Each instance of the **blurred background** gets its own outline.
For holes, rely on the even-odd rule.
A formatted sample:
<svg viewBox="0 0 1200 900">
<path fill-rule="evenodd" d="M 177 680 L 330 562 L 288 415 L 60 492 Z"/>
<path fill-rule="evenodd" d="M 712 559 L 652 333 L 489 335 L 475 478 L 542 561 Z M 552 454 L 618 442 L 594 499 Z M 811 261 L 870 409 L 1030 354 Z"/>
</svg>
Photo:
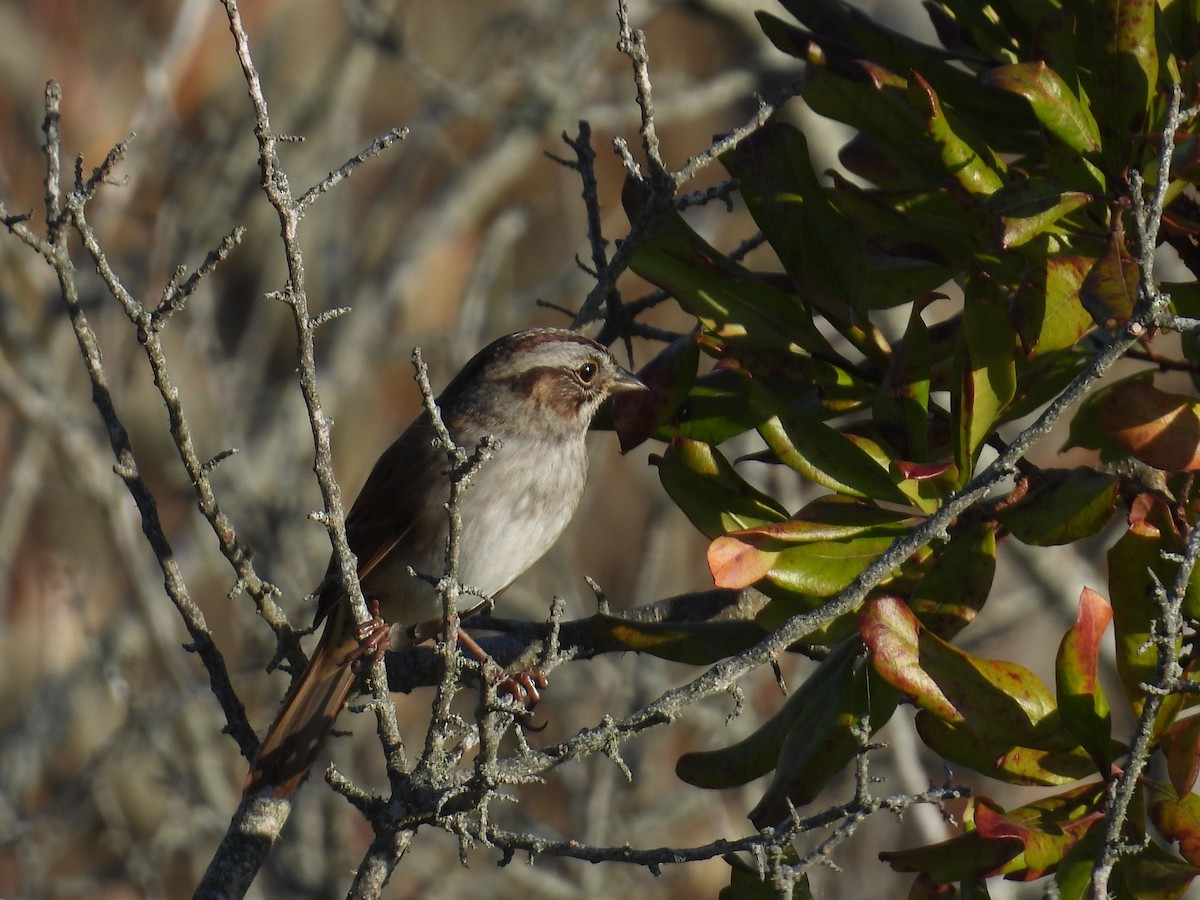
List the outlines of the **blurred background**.
<svg viewBox="0 0 1200 900">
<path fill-rule="evenodd" d="M 349 500 L 376 457 L 419 410 L 409 354 L 420 345 L 437 389 L 482 345 L 509 330 L 570 320 L 547 305 L 576 309 L 592 283 L 574 257 L 589 258 L 579 177 L 546 155 L 573 156 L 559 136 L 591 123 L 606 237 L 625 234 L 614 134 L 637 146 L 638 113 L 628 60 L 617 52 L 615 3 L 575 0 L 475 3 L 464 0 L 256 0 L 242 10 L 276 131 L 305 139 L 282 147 L 282 160 L 297 195 L 390 128 L 407 125 L 410 135 L 315 203 L 301 226 L 311 308 L 353 308 L 318 333 L 321 402 L 333 417 L 336 472 Z M 112 460 L 50 267 L 9 234 L 0 236 L 0 579 L 0 897 L 182 897 L 190 894 L 235 809 L 245 768 L 196 659 L 180 648 L 186 637 Z M 238 448 L 215 472 L 218 499 L 297 627 L 312 619 L 305 597 L 322 576 L 329 552 L 324 530 L 305 517 L 321 505 L 312 469 L 312 443 L 294 375 L 295 337 L 289 310 L 263 296 L 284 286 L 278 220 L 261 193 L 250 106 L 223 10 L 214 0 L 157 3 L 5 0 L 0 14 L 0 200 L 44 225 L 43 90 L 50 77 L 62 84 L 64 171 L 77 153 L 88 173 L 117 141 L 135 133 L 119 182 L 101 189 L 89 215 L 117 273 L 136 298 L 153 305 L 178 265 L 193 267 L 238 224 L 247 237 L 164 331 L 170 364 L 201 458 Z M 771 672 L 747 679 L 745 712 L 729 722 L 732 698 L 700 704 L 685 719 L 624 747 L 632 784 L 605 758 L 566 766 L 493 813 L 514 829 L 597 844 L 680 846 L 743 836 L 762 785 L 716 794 L 683 786 L 672 770 L 681 751 L 722 746 L 747 734 L 780 704 Z M 505 595 L 501 614 L 541 620 L 558 594 L 573 619 L 596 609 L 583 575 L 594 576 L 616 610 L 711 586 L 701 538 L 662 493 L 644 447 L 622 458 L 612 434 L 594 435 L 590 490 L 566 539 Z M 76 256 L 84 304 L 101 341 L 112 390 L 193 598 L 202 608 L 256 728 L 264 729 L 286 688 L 286 675 L 263 673 L 275 642 L 218 551 L 166 429 L 165 413 L 132 328 L 81 252 Z M 793 60 L 768 47 L 747 4 L 729 0 L 631 3 L 634 24 L 646 30 L 664 158 L 675 167 L 748 118 L 757 101 L 798 76 Z M 463 868 L 453 837 L 424 830 L 388 888 L 392 897 L 537 897 L 712 897 L 729 878 L 723 861 L 669 868 L 657 879 L 643 869 L 542 859 L 495 869 L 496 853 L 477 848 Z M 314 776 L 252 897 L 340 896 L 371 836 L 361 818 Z M 540 746 L 632 709 L 698 672 L 629 654 L 560 668 L 538 713 L 548 727 L 529 739 Z M 1102 586 L 1091 561 L 1009 554 L 1009 601 L 979 619 L 964 647 L 1019 661 L 1054 659 L 1013 627 L 1041 609 L 1060 636 L 1084 582 Z M 939 812 L 923 809 L 902 820 L 873 820 L 833 858 L 846 871 L 813 873 L 821 896 L 903 896 L 910 878 L 888 873 L 874 853 L 948 836 Z M 903 710 L 881 736 L 895 751 L 877 760 L 882 792 L 919 791 L 945 778 L 940 761 L 918 750 Z M 333 743 L 337 764 L 367 787 L 382 784 L 370 717 L 343 716 L 356 736 Z M 731 248 L 755 231 L 744 211 L 711 204 L 690 214 L 712 243 Z M 792 105 L 787 114 L 806 127 L 821 170 L 847 135 Z M 410 745 L 418 748 L 431 694 L 396 696 Z M 891 24 L 924 33 L 929 27 L 918 4 L 865 4 Z M 661 304 L 643 321 L 680 332 L 692 324 L 672 303 Z M 783 674 L 799 682 L 809 664 L 787 659 Z M 699 190 L 721 179 L 716 165 L 686 189 Z M 826 805 L 850 798 L 845 781 L 828 789 Z M 647 362 L 656 347 L 634 344 L 633 368 Z M 646 289 L 629 275 L 619 283 L 627 299 Z"/>
</svg>

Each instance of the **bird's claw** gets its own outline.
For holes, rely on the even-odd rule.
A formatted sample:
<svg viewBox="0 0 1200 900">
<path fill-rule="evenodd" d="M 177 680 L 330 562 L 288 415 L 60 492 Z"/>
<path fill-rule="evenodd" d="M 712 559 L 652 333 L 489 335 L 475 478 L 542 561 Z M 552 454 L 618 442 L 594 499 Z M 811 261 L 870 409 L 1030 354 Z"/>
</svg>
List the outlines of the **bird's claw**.
<svg viewBox="0 0 1200 900">
<path fill-rule="evenodd" d="M 366 622 L 356 626 L 355 635 L 359 645 L 342 659 L 339 664 L 343 665 L 348 663 L 357 675 L 372 666 L 382 658 L 388 646 L 390 634 L 390 627 L 381 617 L 378 599 L 370 598 L 367 603 L 371 618 Z"/>
<path fill-rule="evenodd" d="M 540 668 L 535 667 L 509 676 L 497 685 L 497 694 L 507 694 L 518 705 L 523 707 L 527 710 L 532 710 L 541 699 L 540 691 L 545 689 L 548 685 L 547 677 Z"/>
</svg>

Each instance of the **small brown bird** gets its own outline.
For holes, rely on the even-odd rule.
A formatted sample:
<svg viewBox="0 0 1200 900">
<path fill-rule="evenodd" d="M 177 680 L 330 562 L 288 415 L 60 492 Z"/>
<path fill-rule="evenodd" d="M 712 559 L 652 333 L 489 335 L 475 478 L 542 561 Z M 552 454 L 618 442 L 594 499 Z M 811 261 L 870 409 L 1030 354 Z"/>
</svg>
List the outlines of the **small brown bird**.
<svg viewBox="0 0 1200 900">
<path fill-rule="evenodd" d="M 471 450 L 487 434 L 497 438 L 501 445 L 476 474 L 460 505 L 459 580 L 495 597 L 546 553 L 570 522 L 584 489 L 589 463 L 584 439 L 594 414 L 609 394 L 646 388 L 620 366 L 606 348 L 583 335 L 545 327 L 501 337 L 472 358 L 437 399 L 444 421 L 457 444 Z M 435 446 L 431 419 L 424 413 L 380 456 L 346 519 L 348 543 L 356 556 L 363 593 L 389 625 L 404 625 L 417 640 L 430 634 L 443 615 L 441 596 L 424 580 L 408 573 L 442 573 L 449 528 L 445 507 L 449 494 L 445 451 Z M 326 623 L 307 667 L 294 682 L 251 767 L 244 786 L 244 798 L 269 788 L 277 799 L 289 796 L 303 782 L 357 678 L 350 660 L 361 646 L 346 594 L 334 580 L 320 594 L 315 623 Z M 484 603 L 477 597 L 463 596 L 459 612 L 465 616 Z"/>
</svg>

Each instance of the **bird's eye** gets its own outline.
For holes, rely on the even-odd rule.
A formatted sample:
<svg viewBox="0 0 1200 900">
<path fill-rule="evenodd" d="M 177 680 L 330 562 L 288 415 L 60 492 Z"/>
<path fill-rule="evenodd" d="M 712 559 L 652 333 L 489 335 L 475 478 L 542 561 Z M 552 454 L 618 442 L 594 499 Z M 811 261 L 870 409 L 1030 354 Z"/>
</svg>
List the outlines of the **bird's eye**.
<svg viewBox="0 0 1200 900">
<path fill-rule="evenodd" d="M 590 383 L 596 376 L 598 369 L 594 363 L 590 362 L 582 364 L 576 371 L 578 378 L 585 384 Z"/>
</svg>

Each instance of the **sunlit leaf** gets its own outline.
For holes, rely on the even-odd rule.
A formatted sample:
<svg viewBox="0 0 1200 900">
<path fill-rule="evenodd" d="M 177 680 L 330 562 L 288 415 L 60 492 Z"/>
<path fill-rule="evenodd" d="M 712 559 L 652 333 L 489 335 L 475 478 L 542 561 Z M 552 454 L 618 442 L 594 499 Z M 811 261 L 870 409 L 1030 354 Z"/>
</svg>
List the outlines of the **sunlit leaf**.
<svg viewBox="0 0 1200 900">
<path fill-rule="evenodd" d="M 997 218 L 997 240 L 1001 247 L 1010 248 L 1025 245 L 1036 237 L 1052 229 L 1060 219 L 1092 201 L 1092 195 L 1077 191 L 1065 191 L 1046 179 L 1023 179 L 1008 183 L 988 197 L 984 204 L 987 211 Z"/>
<path fill-rule="evenodd" d="M 968 297 L 964 307 L 958 361 L 960 373 L 954 398 L 954 413 L 957 419 L 955 457 L 963 479 L 970 476 L 979 451 L 1015 394 L 1016 380 L 1014 353 L 1016 340 L 1014 331 L 1003 306 L 981 296 Z"/>
<path fill-rule="evenodd" d="M 1200 404 L 1192 397 L 1162 391 L 1143 381 L 1131 381 L 1118 386 L 1099 406 L 1099 424 L 1113 441 L 1150 466 L 1172 472 L 1200 470 Z"/>
<path fill-rule="evenodd" d="M 701 532 L 711 538 L 739 529 L 787 520 L 789 514 L 774 499 L 754 488 L 742 478 L 720 452 L 709 444 L 676 438 L 662 456 L 650 460 L 658 467 L 659 475 L 665 489 L 675 503 Z"/>
<path fill-rule="evenodd" d="M 915 109 L 925 120 L 926 135 L 935 143 L 947 172 L 968 194 L 985 197 L 1000 189 L 1004 182 L 998 171 L 1001 165 L 991 153 L 980 149 L 962 136 L 948 118 L 935 91 L 921 75 L 915 72 L 907 94 Z"/>
<path fill-rule="evenodd" d="M 853 496 L 879 499 L 904 504 L 907 499 L 885 467 L 880 466 L 869 454 L 845 435 L 815 417 L 771 399 L 768 409 L 776 413 L 761 424 L 758 429 L 766 444 L 780 461 L 807 478 L 832 490 Z"/>
<path fill-rule="evenodd" d="M 1013 299 L 1012 318 L 1025 353 L 1031 357 L 1074 346 L 1094 325 L 1092 318 L 1078 299 L 1081 286 L 1094 261 L 1088 256 L 1048 256 L 1036 262 L 1036 268 L 1021 285 Z"/>
<path fill-rule="evenodd" d="M 859 614 L 860 633 L 872 653 L 872 663 L 883 677 L 921 708 L 916 721 L 923 740 L 943 756 L 1000 779 L 1026 784 L 1055 784 L 1075 780 L 1093 770 L 1092 763 L 1075 738 L 1062 727 L 1052 695 L 1032 672 L 1014 663 L 976 657 L 956 649 L 925 629 L 898 598 L 880 597 L 867 602 Z"/>
<path fill-rule="evenodd" d="M 1164 553 L 1177 554 L 1181 549 L 1180 537 L 1174 533 L 1169 511 L 1162 499 L 1143 493 L 1131 504 L 1128 531 L 1108 551 L 1109 595 L 1114 615 L 1117 670 L 1134 714 L 1140 713 L 1144 699 L 1143 683 L 1154 683 L 1157 654 L 1150 636 L 1159 614 L 1156 592 L 1158 585 L 1171 586 L 1177 565 L 1164 558 Z M 1185 701 L 1179 694 L 1164 698 L 1156 731 L 1169 725 Z"/>
<path fill-rule="evenodd" d="M 1191 793 L 1181 796 L 1177 795 L 1169 785 L 1147 780 L 1148 803 L 1147 813 L 1162 836 L 1173 843 L 1178 844 L 1180 855 L 1193 866 L 1200 866 L 1200 796 Z"/>
<path fill-rule="evenodd" d="M 1041 60 L 993 68 L 984 77 L 984 83 L 1025 97 L 1030 103 L 1035 116 L 1046 131 L 1080 154 L 1092 153 L 1100 148 L 1100 137 L 1096 123 L 1087 104 L 1081 102 L 1057 73 Z"/>
<path fill-rule="evenodd" d="M 1056 661 L 1056 679 L 1058 703 L 1063 723 L 1090 754 L 1102 774 L 1107 774 L 1111 760 L 1111 716 L 1108 702 L 1099 680 L 1099 657 L 1102 638 L 1112 618 L 1112 608 L 1096 591 L 1085 588 L 1080 596 L 1078 617 L 1074 626 L 1062 639 Z"/>
</svg>

